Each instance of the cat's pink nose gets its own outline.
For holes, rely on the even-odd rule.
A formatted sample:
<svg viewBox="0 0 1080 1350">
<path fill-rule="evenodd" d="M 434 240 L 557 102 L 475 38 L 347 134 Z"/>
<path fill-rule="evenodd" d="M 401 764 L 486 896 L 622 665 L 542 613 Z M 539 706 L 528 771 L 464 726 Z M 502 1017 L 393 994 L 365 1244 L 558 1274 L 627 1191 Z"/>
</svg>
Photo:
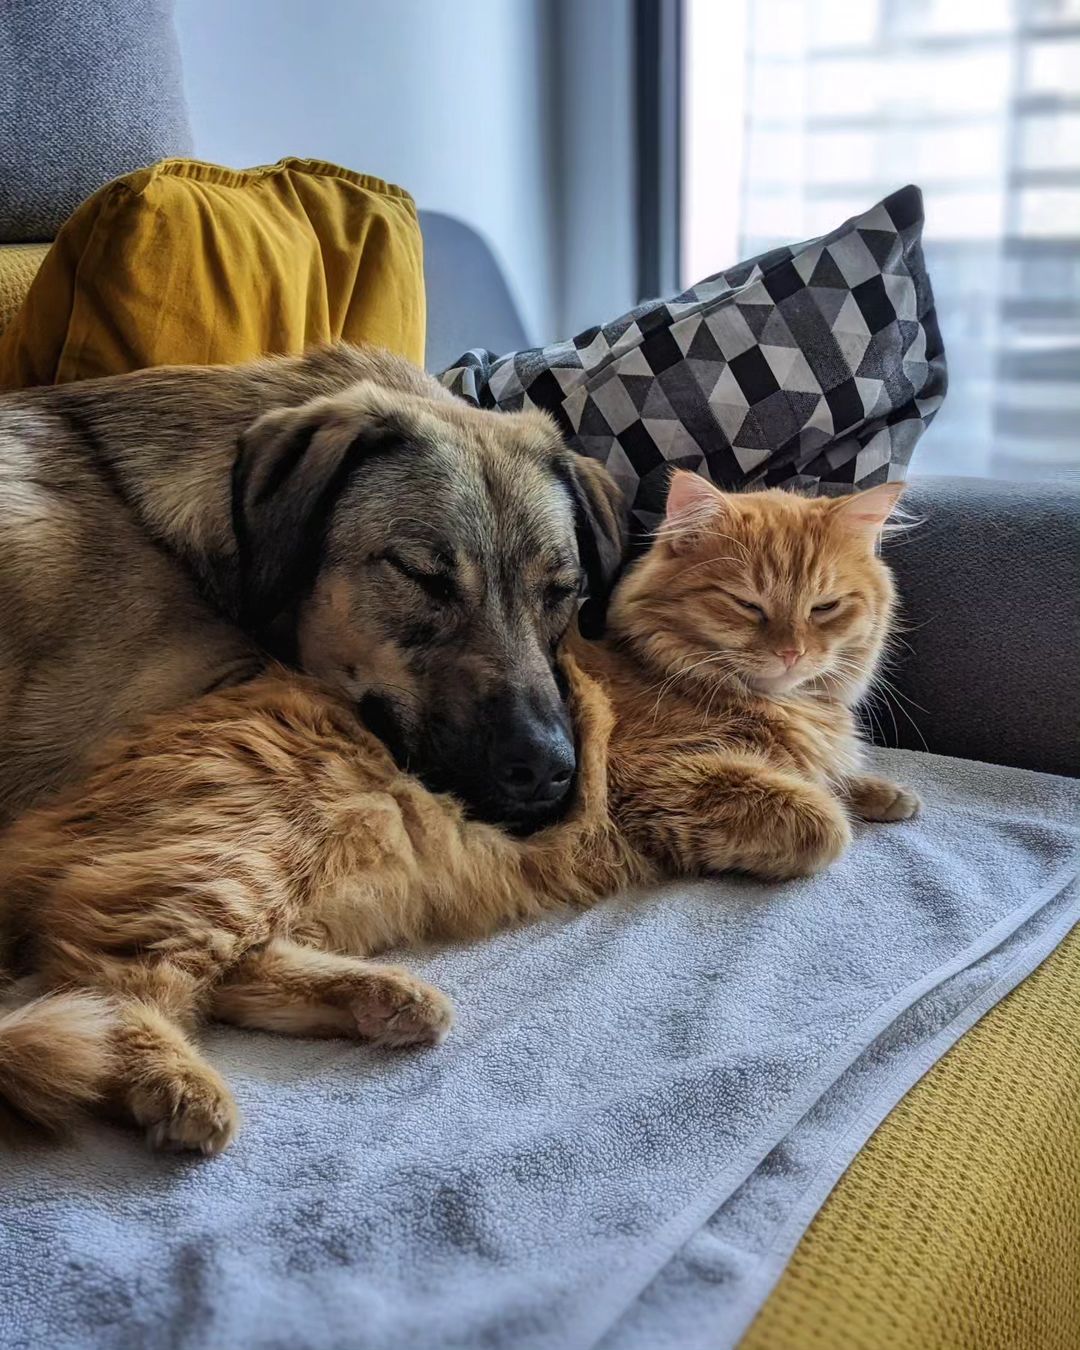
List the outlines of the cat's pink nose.
<svg viewBox="0 0 1080 1350">
<path fill-rule="evenodd" d="M 803 654 L 802 650 L 791 648 L 785 649 L 777 649 L 776 654 L 783 662 L 785 667 L 789 669 L 798 661 Z"/>
</svg>

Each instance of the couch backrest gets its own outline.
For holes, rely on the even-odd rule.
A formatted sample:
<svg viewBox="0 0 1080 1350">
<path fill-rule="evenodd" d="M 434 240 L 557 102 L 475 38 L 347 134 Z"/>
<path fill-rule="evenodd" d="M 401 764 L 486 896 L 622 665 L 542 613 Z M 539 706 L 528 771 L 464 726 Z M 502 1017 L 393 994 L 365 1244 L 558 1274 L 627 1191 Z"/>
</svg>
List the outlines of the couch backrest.
<svg viewBox="0 0 1080 1350">
<path fill-rule="evenodd" d="M 426 364 L 430 371 L 442 371 L 470 348 L 486 347 L 500 354 L 531 345 L 505 277 L 488 244 L 472 228 L 457 219 L 435 212 L 421 211 L 420 217 L 424 240 L 428 320 Z"/>
</svg>

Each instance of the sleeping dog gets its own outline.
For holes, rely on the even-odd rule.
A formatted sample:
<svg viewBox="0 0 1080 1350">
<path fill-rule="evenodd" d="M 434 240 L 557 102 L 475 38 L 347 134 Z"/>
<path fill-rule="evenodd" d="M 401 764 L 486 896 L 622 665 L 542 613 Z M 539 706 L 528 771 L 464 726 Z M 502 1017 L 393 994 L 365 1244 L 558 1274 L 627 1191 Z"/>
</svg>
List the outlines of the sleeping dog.
<svg viewBox="0 0 1080 1350">
<path fill-rule="evenodd" d="M 545 414 L 478 411 L 455 399 L 423 372 L 383 351 L 338 346 L 237 367 L 169 368 L 0 396 L 0 824 L 63 783 L 79 778 L 111 733 L 257 673 L 271 651 L 343 690 L 400 760 L 435 788 L 452 790 L 480 817 L 529 829 L 557 813 L 576 766 L 572 734 L 554 666 L 554 649 L 574 614 L 583 576 L 596 596 L 606 590 L 621 557 L 623 516 L 618 490 L 601 466 L 569 452 Z"/>
</svg>

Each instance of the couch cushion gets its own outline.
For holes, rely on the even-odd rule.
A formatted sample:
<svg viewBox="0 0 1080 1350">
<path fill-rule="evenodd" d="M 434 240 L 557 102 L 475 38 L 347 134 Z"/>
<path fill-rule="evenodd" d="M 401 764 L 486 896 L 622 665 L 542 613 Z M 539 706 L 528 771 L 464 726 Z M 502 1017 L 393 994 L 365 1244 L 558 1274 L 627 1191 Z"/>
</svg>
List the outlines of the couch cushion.
<svg viewBox="0 0 1080 1350">
<path fill-rule="evenodd" d="M 20 307 L 41 264 L 48 252 L 48 244 L 10 244 L 0 246 L 0 335 L 8 327 Z"/>
<path fill-rule="evenodd" d="M 66 218 L 83 199 L 113 178 L 165 157 L 191 153 L 191 140 L 183 94 L 178 45 L 172 22 L 173 0 L 13 0 L 0 6 L 0 225 L 0 241 L 50 241 Z"/>
<path fill-rule="evenodd" d="M 652 302 L 570 341 L 498 357 L 483 351 L 469 352 L 441 377 L 450 389 L 482 406 L 516 409 L 528 404 L 551 411 L 577 449 L 605 462 L 633 504 L 633 524 L 643 533 L 659 522 L 672 465 L 697 470 L 725 488 L 765 485 L 864 487 L 902 475 L 918 439 L 945 396 L 945 360 L 921 249 L 922 203 L 918 189 L 908 186 L 821 238 L 774 250 L 700 283 L 672 300 Z"/>
<path fill-rule="evenodd" d="M 420 211 L 419 216 L 424 239 L 425 276 L 427 305 L 427 369 L 437 372 L 447 367 L 467 346 L 482 343 L 493 350 L 508 351 L 525 347 L 528 339 L 505 278 L 488 244 L 468 224 L 438 212 Z"/>
<path fill-rule="evenodd" d="M 318 161 L 286 160 L 274 166 L 238 171 L 193 161 L 167 161 L 107 185 L 86 202 L 64 226 L 34 280 L 22 309 L 0 341 L 0 388 L 16 388 L 110 375 L 163 364 L 235 363 L 269 353 L 296 353 L 311 344 L 339 339 L 379 344 L 420 363 L 424 352 L 424 301 L 421 238 L 413 200 L 401 188 Z"/>
</svg>

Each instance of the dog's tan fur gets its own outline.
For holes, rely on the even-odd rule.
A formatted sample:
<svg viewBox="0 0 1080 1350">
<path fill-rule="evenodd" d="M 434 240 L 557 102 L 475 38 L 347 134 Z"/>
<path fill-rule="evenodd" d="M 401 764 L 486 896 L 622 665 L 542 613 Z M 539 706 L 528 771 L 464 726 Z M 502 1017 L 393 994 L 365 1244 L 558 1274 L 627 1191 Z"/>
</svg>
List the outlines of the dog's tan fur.
<svg viewBox="0 0 1080 1350">
<path fill-rule="evenodd" d="M 14 930 L 30 937 L 30 962 L 44 988 L 88 990 L 109 996 L 108 1013 L 95 1012 L 96 1053 L 111 1060 L 96 1084 L 104 1101 L 164 1146 L 217 1150 L 232 1136 L 237 1114 L 228 1089 L 189 1038 L 200 1017 L 307 1035 L 358 1035 L 389 1045 L 438 1042 L 451 1024 L 445 996 L 404 971 L 369 960 L 390 945 L 482 934 L 560 903 L 586 904 L 619 887 L 674 873 L 739 869 L 775 879 L 810 873 L 837 858 L 850 842 L 849 811 L 874 819 L 904 819 L 918 807 L 909 793 L 862 774 L 851 706 L 874 669 L 893 609 L 892 583 L 872 547 L 895 494 L 880 489 L 838 504 L 770 494 L 709 501 L 677 479 L 667 525 L 649 554 L 615 591 L 610 639 L 597 645 L 574 638 L 565 657 L 580 747 L 576 800 L 565 820 L 523 840 L 466 817 L 453 798 L 431 794 L 399 768 L 346 702 L 312 682 L 276 673 L 204 699 L 186 712 L 160 717 L 91 775 L 88 784 L 22 819 L 2 842 L 0 884 Z M 64 1083 L 69 1060 L 25 1054 L 26 1026 L 50 1015 L 64 1045 L 85 1025 L 80 1008 L 44 1000 L 15 1029 L 0 1021 L 0 1092 L 26 1113 L 55 1125 L 58 1102 L 85 1103 L 87 1073 L 70 1092 Z M 806 665 L 778 672 L 773 651 L 778 643 L 799 643 Z M 726 595 L 728 586 L 753 594 L 768 617 L 754 620 Z M 814 606 L 823 594 L 843 597 L 837 612 L 818 618 Z M 714 651 L 712 665 L 694 665 L 702 643 Z"/>
<path fill-rule="evenodd" d="M 551 651 L 572 617 L 582 540 L 596 557 L 593 585 L 602 591 L 622 548 L 617 491 L 602 468 L 568 452 L 550 419 L 536 411 L 509 415 L 470 408 L 417 368 L 384 352 L 341 346 L 234 367 L 170 368 L 0 396 L 0 824 L 82 774 L 104 740 L 207 692 L 246 680 L 264 666 L 267 645 L 353 700 L 380 700 L 405 757 L 469 799 L 491 778 L 490 706 L 513 693 L 565 721 L 552 667 Z M 437 608 L 391 561 L 423 571 L 437 566 L 460 587 L 462 606 Z M 500 819 L 505 802 L 483 802 Z"/>
</svg>

